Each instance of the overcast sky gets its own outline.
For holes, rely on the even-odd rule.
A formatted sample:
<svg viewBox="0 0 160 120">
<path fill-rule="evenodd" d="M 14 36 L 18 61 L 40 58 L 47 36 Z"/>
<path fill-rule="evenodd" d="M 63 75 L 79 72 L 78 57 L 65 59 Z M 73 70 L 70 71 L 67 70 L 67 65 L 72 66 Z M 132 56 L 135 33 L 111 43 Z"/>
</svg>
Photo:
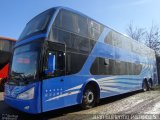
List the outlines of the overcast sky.
<svg viewBox="0 0 160 120">
<path fill-rule="evenodd" d="M 125 34 L 127 26 L 130 22 L 132 22 L 137 26 L 145 28 L 149 28 L 151 26 L 152 22 L 155 24 L 160 25 L 160 0 L 0 0 L 0 36 L 10 37 L 13 38 L 18 39 L 27 22 L 36 15 L 45 10 L 52 7 L 59 6 L 63 6 L 71 8 L 81 12 L 102 23 L 120 32 Z"/>
</svg>

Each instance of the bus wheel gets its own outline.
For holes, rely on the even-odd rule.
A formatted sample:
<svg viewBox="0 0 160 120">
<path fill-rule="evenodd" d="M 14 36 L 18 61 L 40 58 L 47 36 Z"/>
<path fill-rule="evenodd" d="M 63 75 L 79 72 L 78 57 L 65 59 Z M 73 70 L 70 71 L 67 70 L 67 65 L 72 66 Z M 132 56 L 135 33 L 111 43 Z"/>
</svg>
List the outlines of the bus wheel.
<svg viewBox="0 0 160 120">
<path fill-rule="evenodd" d="M 83 109 L 89 109 L 95 106 L 96 104 L 96 92 L 91 86 L 87 86 L 84 91 L 82 100 L 82 104 L 81 105 Z"/>
<path fill-rule="evenodd" d="M 150 90 L 154 89 L 153 88 L 153 86 L 152 79 L 149 79 L 148 84 Z"/>
<path fill-rule="evenodd" d="M 143 92 L 147 91 L 149 88 L 146 80 L 144 80 L 142 86 L 142 88 Z"/>
</svg>

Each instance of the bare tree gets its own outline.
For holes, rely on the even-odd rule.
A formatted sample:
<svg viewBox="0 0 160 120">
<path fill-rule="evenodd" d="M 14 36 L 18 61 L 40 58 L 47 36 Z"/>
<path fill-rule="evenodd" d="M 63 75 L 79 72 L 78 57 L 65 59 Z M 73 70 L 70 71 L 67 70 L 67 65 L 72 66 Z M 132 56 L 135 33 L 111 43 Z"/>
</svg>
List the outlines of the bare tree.
<svg viewBox="0 0 160 120">
<path fill-rule="evenodd" d="M 142 28 L 135 27 L 135 25 L 131 22 L 128 26 L 128 28 L 126 30 L 127 34 L 132 38 L 140 42 L 142 42 L 146 44 L 146 45 L 154 50 L 155 50 L 156 54 L 159 55 L 160 55 L 160 27 L 159 29 L 158 25 L 154 25 L 153 22 L 151 28 L 149 30 Z"/>
<path fill-rule="evenodd" d="M 146 32 L 145 43 L 146 45 L 156 51 L 157 55 L 158 54 L 160 53 L 160 30 L 158 26 L 157 25 L 153 25 L 153 23 L 149 31 Z"/>
<path fill-rule="evenodd" d="M 141 41 L 141 43 L 144 39 L 145 34 L 146 32 L 144 28 L 139 28 L 134 26 L 133 22 L 131 22 L 128 26 L 128 28 L 126 30 L 127 34 L 133 39 L 138 40 L 136 41 Z"/>
</svg>

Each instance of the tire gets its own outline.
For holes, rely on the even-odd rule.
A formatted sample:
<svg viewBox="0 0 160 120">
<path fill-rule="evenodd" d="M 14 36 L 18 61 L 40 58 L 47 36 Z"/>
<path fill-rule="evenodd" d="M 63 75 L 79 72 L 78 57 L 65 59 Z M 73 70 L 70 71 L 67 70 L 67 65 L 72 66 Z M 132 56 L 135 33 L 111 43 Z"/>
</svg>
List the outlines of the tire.
<svg viewBox="0 0 160 120">
<path fill-rule="evenodd" d="M 142 84 L 142 88 L 143 92 L 145 92 L 149 90 L 149 88 L 146 80 L 144 80 Z"/>
<path fill-rule="evenodd" d="M 151 78 L 148 82 L 149 90 L 152 90 L 153 89 L 153 85 L 152 80 Z"/>
<path fill-rule="evenodd" d="M 95 87 L 87 86 L 85 89 L 83 94 L 81 107 L 84 109 L 88 109 L 93 108 L 96 104 L 97 97 L 96 96 L 96 92 L 93 88 Z"/>
</svg>

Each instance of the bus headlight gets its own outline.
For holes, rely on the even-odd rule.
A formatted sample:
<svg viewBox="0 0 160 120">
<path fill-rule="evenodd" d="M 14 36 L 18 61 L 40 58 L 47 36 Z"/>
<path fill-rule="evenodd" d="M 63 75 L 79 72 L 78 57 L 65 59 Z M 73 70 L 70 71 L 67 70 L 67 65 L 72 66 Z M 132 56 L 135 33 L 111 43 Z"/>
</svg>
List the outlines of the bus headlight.
<svg viewBox="0 0 160 120">
<path fill-rule="evenodd" d="M 34 89 L 36 88 L 33 87 L 28 90 L 22 93 L 17 96 L 17 99 L 28 100 L 35 98 L 34 97 Z"/>
</svg>

